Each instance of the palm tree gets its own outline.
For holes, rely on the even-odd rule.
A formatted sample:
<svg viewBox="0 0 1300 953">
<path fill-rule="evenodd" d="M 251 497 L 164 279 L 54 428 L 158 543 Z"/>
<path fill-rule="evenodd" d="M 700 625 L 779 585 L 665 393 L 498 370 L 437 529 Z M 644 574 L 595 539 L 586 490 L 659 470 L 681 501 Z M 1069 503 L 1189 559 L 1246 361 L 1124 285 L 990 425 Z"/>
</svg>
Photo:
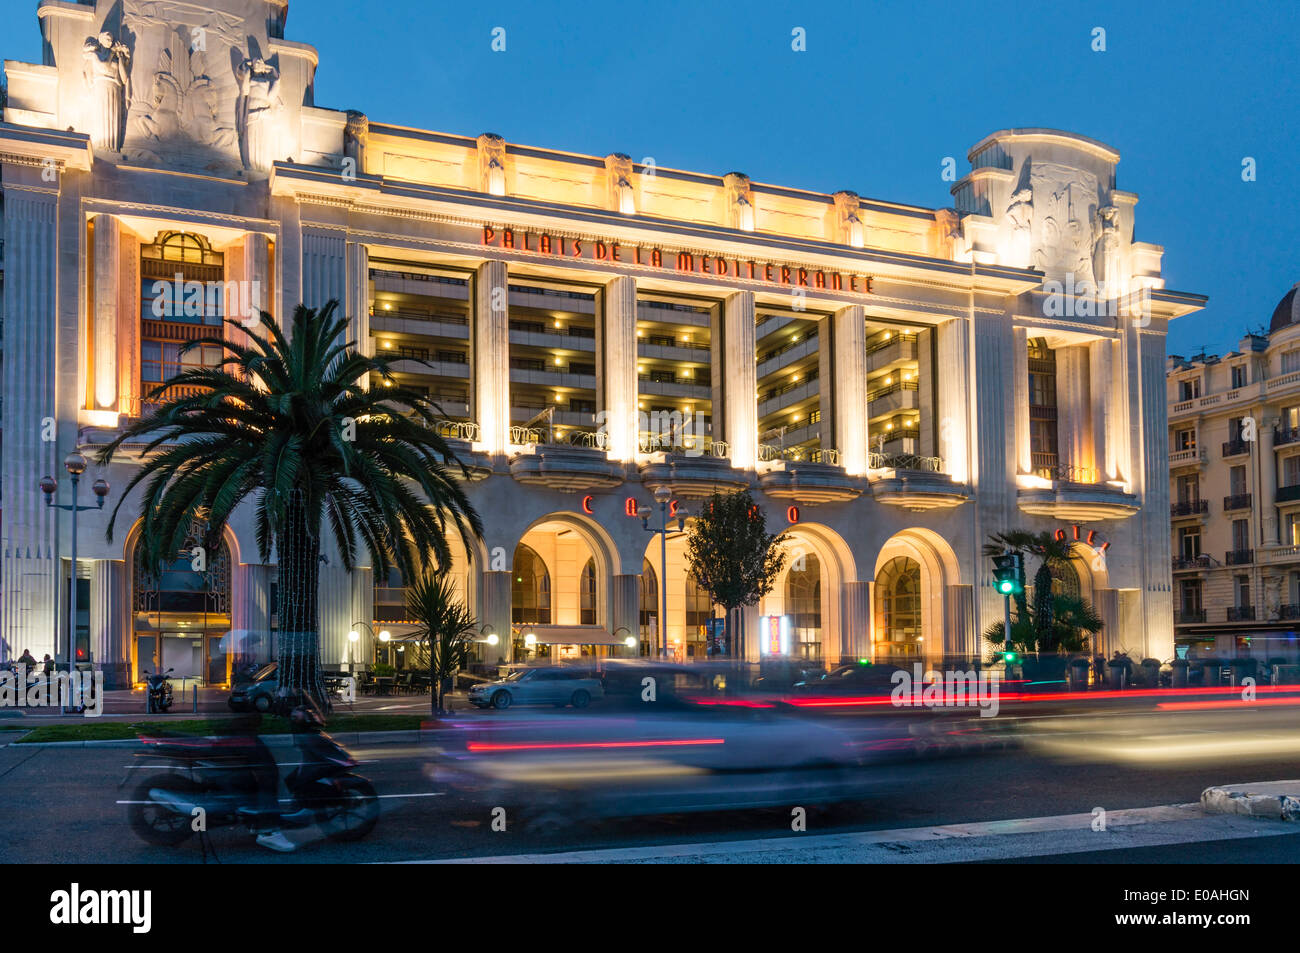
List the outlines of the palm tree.
<svg viewBox="0 0 1300 953">
<path fill-rule="evenodd" d="M 1077 597 L 1053 594 L 1051 598 L 1052 606 L 1052 632 L 1049 641 L 1045 643 L 1038 638 L 1038 620 L 1033 612 L 1023 616 L 1018 614 L 1012 623 L 1011 647 L 1022 652 L 1080 652 L 1088 649 L 1089 637 L 1101 631 L 1105 624 L 1091 603 Z M 984 629 L 983 638 L 998 650 L 1004 648 L 1004 621 L 997 620 Z M 1035 607 L 1039 603 L 1035 597 Z"/>
<path fill-rule="evenodd" d="M 197 526 L 203 547 L 213 552 L 233 511 L 246 500 L 252 504 L 258 550 L 264 563 L 275 552 L 278 584 L 280 704 L 286 707 L 305 694 L 323 703 L 318 618 L 318 587 L 324 522 L 344 568 L 352 572 L 363 547 L 376 574 L 386 574 L 394 565 L 411 579 L 425 563 L 446 568 L 452 559 L 446 535 L 453 527 L 472 553 L 471 536 L 482 536 L 481 522 L 458 481 L 467 473 L 435 428 L 440 408 L 425 396 L 394 384 L 388 358 L 365 356 L 345 339 L 348 323 L 333 300 L 318 310 L 297 306 L 287 338 L 271 315 L 262 311 L 260 326 L 242 329 L 248 344 L 212 337 L 187 342 L 181 352 L 206 345 L 223 349 L 219 364 L 185 369 L 148 394 L 156 409 L 130 425 L 98 455 L 100 464 L 108 464 L 124 443 L 145 443 L 144 460 L 111 514 L 108 531 L 110 542 L 118 512 L 136 486 L 147 483 L 137 508 L 143 517 L 142 545 L 151 568 L 172 558 Z M 368 374 L 383 381 L 383 388 L 367 386 Z"/>
<path fill-rule="evenodd" d="M 452 582 L 445 573 L 428 572 L 418 579 L 407 589 L 407 606 L 409 617 L 420 624 L 414 635 L 428 643 L 432 714 L 443 713 L 442 685 L 467 663 L 475 634 L 475 618 L 457 595 Z"/>
<path fill-rule="evenodd" d="M 1034 577 L 1034 607 L 1031 615 L 1026 604 L 1026 596 L 1022 593 L 1016 595 L 1017 620 L 1032 620 L 1034 641 L 1039 651 L 1056 652 L 1054 616 L 1055 608 L 1052 587 L 1052 568 L 1068 562 L 1070 554 L 1069 541 L 1059 539 L 1050 531 L 1034 532 L 1023 530 L 1012 530 L 993 534 L 983 548 L 983 555 L 990 557 L 1009 551 L 1033 555 L 1039 559 L 1039 565 Z M 1018 623 L 1013 623 L 1013 641 L 1017 641 Z"/>
</svg>

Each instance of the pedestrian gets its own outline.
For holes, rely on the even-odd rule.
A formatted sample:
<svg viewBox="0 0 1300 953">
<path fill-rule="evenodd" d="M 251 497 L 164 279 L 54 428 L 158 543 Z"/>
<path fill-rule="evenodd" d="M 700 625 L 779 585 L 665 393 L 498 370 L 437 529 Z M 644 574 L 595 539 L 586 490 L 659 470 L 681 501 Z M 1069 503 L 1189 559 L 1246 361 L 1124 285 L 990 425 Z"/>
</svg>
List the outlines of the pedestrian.
<svg viewBox="0 0 1300 953">
<path fill-rule="evenodd" d="M 28 649 L 24 649 L 22 655 L 17 659 L 17 663 L 25 666 L 30 670 L 34 670 L 37 664 L 35 659 Z"/>
<path fill-rule="evenodd" d="M 47 652 L 44 656 L 42 665 L 44 674 L 48 676 L 52 674 L 55 668 L 55 663 L 49 654 Z"/>
</svg>

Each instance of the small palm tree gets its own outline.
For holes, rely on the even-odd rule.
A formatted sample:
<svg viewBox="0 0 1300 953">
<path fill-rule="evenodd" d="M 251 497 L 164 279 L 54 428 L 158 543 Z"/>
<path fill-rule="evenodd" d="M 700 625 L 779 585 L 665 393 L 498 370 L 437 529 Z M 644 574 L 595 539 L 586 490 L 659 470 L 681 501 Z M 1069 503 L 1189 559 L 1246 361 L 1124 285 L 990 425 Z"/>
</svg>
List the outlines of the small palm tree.
<svg viewBox="0 0 1300 953">
<path fill-rule="evenodd" d="M 1050 642 L 1044 643 L 1038 639 L 1038 620 L 1032 612 L 1026 615 L 1017 614 L 1012 623 L 1011 646 L 1005 646 L 1005 627 L 1002 619 L 991 623 L 984 631 L 983 638 L 997 650 L 1010 649 L 1023 653 L 1036 652 L 1079 652 L 1088 649 L 1090 637 L 1101 631 L 1104 626 L 1103 621 L 1090 602 L 1071 596 L 1053 594 L 1052 599 L 1052 634 Z"/>
<path fill-rule="evenodd" d="M 1038 651 L 1056 652 L 1054 616 L 1055 606 L 1052 588 L 1052 567 L 1069 562 L 1070 542 L 1058 539 L 1051 531 L 1034 532 L 1022 530 L 1012 530 L 993 534 L 983 548 L 983 555 L 990 557 L 1009 551 L 1033 555 L 1039 559 L 1039 565 L 1033 580 L 1034 598 L 1033 613 L 1029 611 L 1025 594 L 1021 593 L 1016 595 L 1017 619 L 1032 619 L 1034 640 Z M 1013 641 L 1016 641 L 1018 625 L 1013 623 Z"/>
<path fill-rule="evenodd" d="M 345 569 L 353 571 L 363 548 L 376 574 L 386 574 L 394 565 L 410 578 L 426 562 L 445 567 L 452 560 L 446 534 L 454 528 L 472 553 L 471 536 L 482 536 L 481 522 L 457 479 L 467 474 L 435 427 L 441 410 L 425 396 L 394 384 L 388 358 L 365 356 L 344 340 L 348 323 L 333 300 L 321 309 L 295 308 L 288 337 L 265 311 L 258 326 L 244 329 L 248 345 L 217 337 L 188 341 L 181 352 L 207 345 L 223 349 L 219 364 L 185 369 L 148 394 L 156 410 L 131 424 L 99 454 L 99 463 L 108 464 L 125 443 L 146 443 L 142 462 L 110 516 L 109 541 L 119 512 L 135 487 L 145 484 L 137 509 L 143 518 L 142 542 L 150 567 L 174 558 L 185 539 L 199 526 L 202 545 L 212 552 L 235 508 L 251 501 L 258 549 L 264 563 L 275 552 L 279 595 L 279 676 L 282 707 L 306 694 L 323 703 L 319 635 L 318 588 L 324 530 L 329 532 Z M 385 386 L 366 386 L 377 377 Z"/>
<path fill-rule="evenodd" d="M 444 712 L 442 684 L 467 664 L 476 632 L 474 616 L 459 598 L 451 581 L 445 573 L 427 572 L 416 580 L 407 590 L 407 606 L 409 617 L 419 624 L 415 636 L 428 643 L 432 714 L 436 715 Z"/>
</svg>

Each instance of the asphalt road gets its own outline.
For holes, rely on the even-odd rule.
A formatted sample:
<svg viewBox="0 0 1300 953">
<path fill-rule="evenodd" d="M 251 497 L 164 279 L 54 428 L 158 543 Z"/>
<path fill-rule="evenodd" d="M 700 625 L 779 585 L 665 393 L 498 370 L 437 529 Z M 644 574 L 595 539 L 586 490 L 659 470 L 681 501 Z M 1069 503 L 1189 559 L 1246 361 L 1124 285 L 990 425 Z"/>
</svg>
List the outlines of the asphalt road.
<svg viewBox="0 0 1300 953">
<path fill-rule="evenodd" d="M 1228 712 L 1153 712 L 1119 708 L 1074 715 L 1048 710 L 997 720 L 1019 737 L 1019 747 L 897 762 L 875 769 L 873 792 L 857 803 L 809 813 L 807 833 L 791 833 L 790 808 L 602 820 L 572 816 L 560 832 L 540 833 L 507 815 L 505 831 L 494 830 L 488 810 L 441 784 L 432 769 L 433 744 L 368 745 L 352 749 L 383 800 L 380 823 L 368 838 L 352 845 L 327 842 L 309 831 L 290 834 L 301 846 L 292 854 L 277 854 L 256 845 L 247 831 L 219 828 L 210 837 L 218 860 L 229 863 L 429 861 L 566 851 L 617 851 L 629 848 L 789 838 L 791 850 L 801 837 L 1074 815 L 1195 802 L 1204 788 L 1215 784 L 1297 778 L 1297 731 L 1293 709 L 1242 708 Z M 124 777 L 138 778 L 129 749 L 118 747 L 26 747 L 12 744 L 0 750 L 0 851 L 5 862 L 202 863 L 204 855 L 196 838 L 177 848 L 157 848 L 138 841 L 126 824 L 124 805 L 133 783 L 118 787 Z M 1299 843 L 1282 821 L 1254 822 L 1263 827 L 1209 835 L 1193 825 L 1167 836 L 1187 843 L 1141 845 L 1090 853 L 1075 846 L 1070 861 L 1138 862 L 1191 859 L 1198 861 L 1296 860 Z M 1051 859 L 1052 839 L 1018 848 L 1017 857 Z M 957 848 L 926 859 L 973 859 Z M 277 749 L 281 763 L 293 758 L 293 749 Z M 1195 849 L 1202 838 L 1213 846 Z"/>
</svg>

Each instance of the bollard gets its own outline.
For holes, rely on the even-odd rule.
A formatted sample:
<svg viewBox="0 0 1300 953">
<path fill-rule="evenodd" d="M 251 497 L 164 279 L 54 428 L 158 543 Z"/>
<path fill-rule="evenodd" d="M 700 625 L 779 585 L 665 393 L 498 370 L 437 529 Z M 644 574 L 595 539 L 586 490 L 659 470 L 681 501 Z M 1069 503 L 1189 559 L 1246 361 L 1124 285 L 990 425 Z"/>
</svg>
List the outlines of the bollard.
<svg viewBox="0 0 1300 953">
<path fill-rule="evenodd" d="M 196 683 L 193 687 L 193 711 L 196 715 L 199 711 L 198 704 L 198 688 Z"/>
<path fill-rule="evenodd" d="M 1069 665 L 1071 691 L 1079 691 L 1086 690 L 1088 686 L 1088 674 L 1090 666 L 1089 660 L 1085 657 L 1071 659 Z"/>
</svg>

